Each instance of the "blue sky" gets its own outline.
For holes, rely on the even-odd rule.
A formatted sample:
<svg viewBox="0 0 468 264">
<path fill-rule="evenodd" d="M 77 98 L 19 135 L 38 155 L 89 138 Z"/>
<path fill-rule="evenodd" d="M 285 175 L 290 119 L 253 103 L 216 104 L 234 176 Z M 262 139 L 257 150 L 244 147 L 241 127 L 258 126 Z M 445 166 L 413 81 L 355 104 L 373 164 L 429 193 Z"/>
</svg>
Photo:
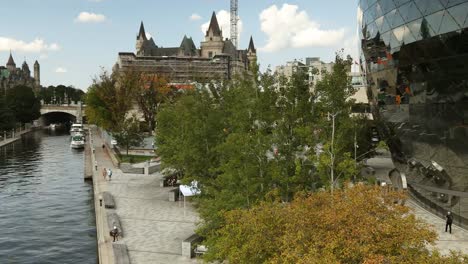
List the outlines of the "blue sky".
<svg viewBox="0 0 468 264">
<path fill-rule="evenodd" d="M 36 59 L 41 65 L 41 84 L 45 86 L 62 84 L 71 85 L 84 90 L 92 83 L 92 78 L 101 71 L 101 66 L 109 70 L 116 61 L 118 52 L 135 52 L 135 38 L 139 28 L 140 20 L 144 22 L 145 28 L 159 46 L 167 47 L 179 45 L 184 35 L 192 36 L 197 46 L 203 38 L 202 27 L 209 19 L 213 11 L 218 12 L 221 26 L 229 17 L 220 10 L 229 11 L 230 0 L 42 0 L 0 0 L 2 23 L 0 23 L 0 65 L 5 65 L 11 49 L 18 68 L 25 58 L 31 68 Z M 356 26 L 357 0 L 292 0 L 286 1 L 248 0 L 239 0 L 239 15 L 242 22 L 242 31 L 240 37 L 240 48 L 247 48 L 250 35 L 252 35 L 258 51 L 259 62 L 264 70 L 270 64 L 273 68 L 288 61 L 308 57 L 320 57 L 327 62 L 333 59 L 335 51 L 342 48 L 356 56 L 357 47 Z M 229 37 L 229 29 L 223 26 L 224 37 Z"/>
</svg>

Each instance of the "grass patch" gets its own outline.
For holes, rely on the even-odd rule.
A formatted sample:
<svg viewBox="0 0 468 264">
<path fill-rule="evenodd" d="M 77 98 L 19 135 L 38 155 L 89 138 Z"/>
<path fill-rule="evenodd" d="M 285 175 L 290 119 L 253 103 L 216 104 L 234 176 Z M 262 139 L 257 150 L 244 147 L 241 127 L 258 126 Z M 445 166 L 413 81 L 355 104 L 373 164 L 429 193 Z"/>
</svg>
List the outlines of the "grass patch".
<svg viewBox="0 0 468 264">
<path fill-rule="evenodd" d="M 150 156 L 132 155 L 120 155 L 119 158 L 120 162 L 123 163 L 139 163 L 147 161 L 152 159 L 155 156 Z"/>
</svg>

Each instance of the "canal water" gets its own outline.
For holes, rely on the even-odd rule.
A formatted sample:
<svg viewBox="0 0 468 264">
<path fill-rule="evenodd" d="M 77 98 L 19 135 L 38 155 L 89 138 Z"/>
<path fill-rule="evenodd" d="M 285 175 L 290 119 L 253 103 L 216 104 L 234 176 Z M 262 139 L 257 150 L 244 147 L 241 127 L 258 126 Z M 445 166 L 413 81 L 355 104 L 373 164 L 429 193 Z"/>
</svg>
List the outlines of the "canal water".
<svg viewBox="0 0 468 264">
<path fill-rule="evenodd" d="M 19 142 L 0 149 L 0 263 L 97 263 L 97 252 L 95 220 L 92 183 L 84 182 L 83 178 L 84 168 L 84 152 L 80 150 L 74 150 L 69 147 L 71 136 L 64 132 L 52 132 L 45 130 L 29 134 Z"/>
</svg>

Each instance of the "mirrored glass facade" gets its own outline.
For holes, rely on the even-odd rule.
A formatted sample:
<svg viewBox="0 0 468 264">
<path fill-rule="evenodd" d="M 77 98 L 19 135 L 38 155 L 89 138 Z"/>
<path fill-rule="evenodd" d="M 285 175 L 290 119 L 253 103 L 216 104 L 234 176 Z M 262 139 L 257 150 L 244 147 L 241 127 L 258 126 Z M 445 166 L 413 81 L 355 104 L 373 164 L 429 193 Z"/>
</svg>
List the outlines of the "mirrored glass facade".
<svg viewBox="0 0 468 264">
<path fill-rule="evenodd" d="M 412 194 L 438 211 L 452 210 L 457 216 L 457 221 L 466 221 L 468 217 L 468 0 L 360 0 L 358 15 L 360 26 L 361 51 L 360 63 L 368 84 L 368 95 L 375 119 L 379 121 L 379 131 L 386 140 L 392 152 L 392 158 L 399 172 L 405 174 Z"/>
</svg>

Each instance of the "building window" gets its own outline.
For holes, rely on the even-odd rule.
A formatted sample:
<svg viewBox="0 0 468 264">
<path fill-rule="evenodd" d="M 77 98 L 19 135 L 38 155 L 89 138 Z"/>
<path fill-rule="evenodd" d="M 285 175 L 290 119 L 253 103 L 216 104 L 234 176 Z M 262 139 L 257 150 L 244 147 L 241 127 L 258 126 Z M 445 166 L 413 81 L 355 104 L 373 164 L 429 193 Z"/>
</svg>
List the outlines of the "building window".
<svg viewBox="0 0 468 264">
<path fill-rule="evenodd" d="M 208 57 L 211 58 L 213 57 L 213 52 L 209 51 L 211 52 L 208 52 Z"/>
</svg>

